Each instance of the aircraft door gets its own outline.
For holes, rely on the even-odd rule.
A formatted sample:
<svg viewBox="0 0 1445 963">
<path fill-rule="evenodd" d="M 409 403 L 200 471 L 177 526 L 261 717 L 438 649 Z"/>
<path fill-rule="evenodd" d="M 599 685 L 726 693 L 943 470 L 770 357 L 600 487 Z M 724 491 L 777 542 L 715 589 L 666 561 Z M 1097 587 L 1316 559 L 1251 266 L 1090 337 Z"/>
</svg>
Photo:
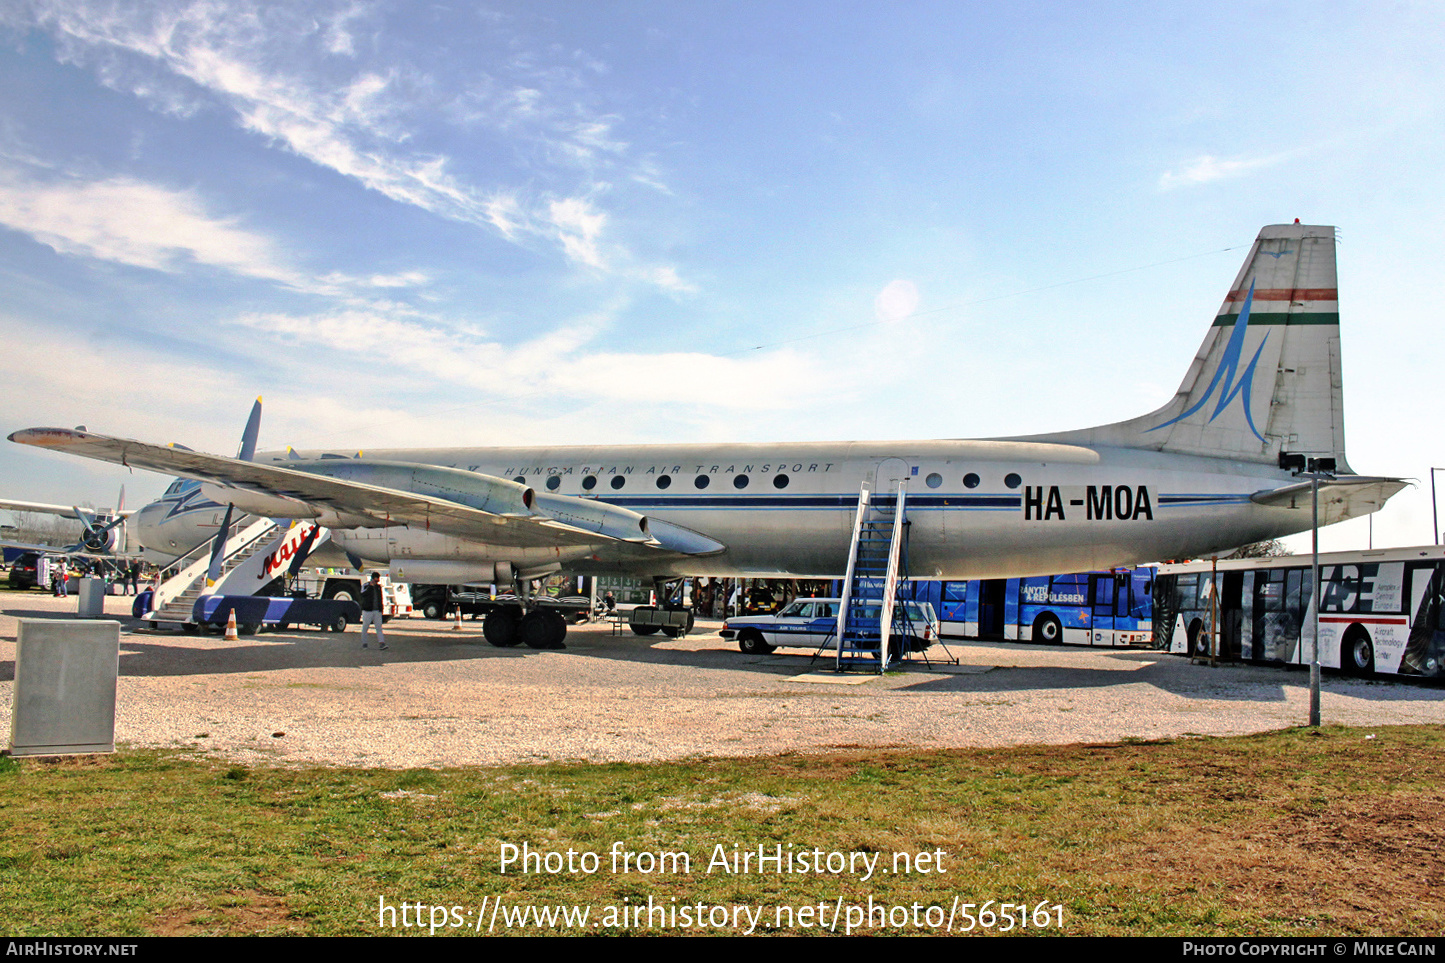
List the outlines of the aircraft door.
<svg viewBox="0 0 1445 963">
<path fill-rule="evenodd" d="M 898 458 L 888 458 L 879 463 L 875 473 L 874 493 L 879 494 L 892 494 L 896 491 L 899 481 L 910 477 L 911 469 L 907 462 Z"/>
</svg>

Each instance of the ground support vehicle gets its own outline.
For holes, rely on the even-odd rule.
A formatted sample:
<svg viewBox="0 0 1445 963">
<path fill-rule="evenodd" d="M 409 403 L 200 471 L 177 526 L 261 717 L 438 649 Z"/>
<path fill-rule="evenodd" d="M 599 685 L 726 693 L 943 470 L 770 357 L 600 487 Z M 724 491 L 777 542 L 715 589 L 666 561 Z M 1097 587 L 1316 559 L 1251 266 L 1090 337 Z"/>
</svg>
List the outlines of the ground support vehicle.
<svg viewBox="0 0 1445 963">
<path fill-rule="evenodd" d="M 452 618 L 458 612 L 473 619 L 484 618 L 495 609 L 505 607 L 520 609 L 522 604 L 519 596 L 510 593 L 493 596 L 489 592 L 474 590 L 456 586 L 418 584 L 410 587 L 415 608 L 427 618 L 434 619 Z M 588 621 L 591 610 L 591 600 L 584 595 L 560 596 L 533 596 L 534 605 L 555 611 L 569 623 L 578 624 Z"/>
<path fill-rule="evenodd" d="M 213 595 L 199 597 L 193 606 L 191 622 L 187 623 L 188 631 L 195 631 L 201 627 L 223 628 L 234 612 L 239 635 L 255 635 L 264 625 L 283 632 L 298 625 L 312 625 L 334 633 L 344 632 L 349 624 L 359 624 L 361 617 L 360 605 L 351 599 L 291 597 Z"/>
<path fill-rule="evenodd" d="M 310 595 L 328 599 L 359 602 L 361 598 L 361 589 L 365 580 L 362 575 L 356 573 L 304 572 L 292 582 Z M 383 595 L 383 619 L 388 620 L 395 617 L 409 616 L 413 610 L 412 595 L 408 584 L 392 581 L 383 573 L 381 580 Z"/>
<path fill-rule="evenodd" d="M 689 608 L 644 605 L 634 607 L 629 614 L 628 620 L 630 628 L 635 635 L 646 636 L 660 632 L 670 638 L 677 638 L 688 634 L 694 626 L 695 620 L 693 610 Z"/>
<path fill-rule="evenodd" d="M 1319 665 L 1359 676 L 1392 675 L 1440 679 L 1445 671 L 1445 547 L 1424 547 L 1320 554 Z M 1154 630 L 1157 646 L 1179 655 L 1305 666 L 1312 662 L 1315 618 L 1311 556 L 1282 557 L 1159 565 L 1155 583 Z"/>
<path fill-rule="evenodd" d="M 842 600 L 837 598 L 796 599 L 776 614 L 733 617 L 725 621 L 719 635 L 726 639 L 736 639 L 742 652 L 749 654 L 766 654 L 778 647 L 836 648 L 838 610 Z M 901 601 L 895 608 L 890 644 L 895 654 L 923 651 L 939 640 L 939 624 L 931 605 L 925 602 Z M 875 623 L 880 616 L 875 607 L 871 614 Z"/>
</svg>

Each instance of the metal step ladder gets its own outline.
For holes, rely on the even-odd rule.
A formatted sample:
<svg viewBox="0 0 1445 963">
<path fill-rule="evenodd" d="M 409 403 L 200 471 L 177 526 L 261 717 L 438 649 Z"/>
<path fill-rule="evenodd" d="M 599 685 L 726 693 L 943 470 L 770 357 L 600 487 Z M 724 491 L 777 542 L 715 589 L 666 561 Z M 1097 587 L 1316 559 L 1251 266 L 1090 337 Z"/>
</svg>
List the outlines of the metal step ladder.
<svg viewBox="0 0 1445 963">
<path fill-rule="evenodd" d="M 885 640 L 891 633 L 887 630 L 892 624 L 902 551 L 907 527 L 906 508 L 907 478 L 901 478 L 894 494 L 872 493 L 866 480 L 861 487 L 837 625 L 837 669 L 841 671 L 852 668 L 876 669 L 880 674 L 887 669 L 891 657 Z"/>
<path fill-rule="evenodd" d="M 208 539 L 181 560 L 192 559 L 179 572 L 159 585 L 152 597 L 151 611 L 142 618 L 152 622 L 191 623 L 194 602 L 207 591 L 205 580 L 209 568 L 212 542 Z M 255 520 L 244 529 L 231 535 L 227 540 L 223 557 L 223 578 L 243 562 L 271 545 L 271 537 L 279 528 L 275 522 L 263 518 Z"/>
</svg>

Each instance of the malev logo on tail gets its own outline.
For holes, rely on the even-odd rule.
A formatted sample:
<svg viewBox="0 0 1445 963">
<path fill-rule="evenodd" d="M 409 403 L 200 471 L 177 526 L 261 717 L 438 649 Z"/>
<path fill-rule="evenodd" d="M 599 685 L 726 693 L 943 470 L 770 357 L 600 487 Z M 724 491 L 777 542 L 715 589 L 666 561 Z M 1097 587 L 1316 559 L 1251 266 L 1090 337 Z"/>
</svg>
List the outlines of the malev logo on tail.
<svg viewBox="0 0 1445 963">
<path fill-rule="evenodd" d="M 1207 422 L 1212 423 L 1236 397 L 1240 395 L 1247 424 L 1257 438 L 1265 440 L 1253 422 L 1251 407 L 1251 392 L 1257 364 L 1269 334 L 1262 340 L 1253 357 L 1237 381 L 1235 375 L 1239 365 L 1251 311 L 1254 288 L 1252 281 L 1222 359 L 1207 390 L 1198 402 L 1178 416 L 1147 431 L 1154 431 L 1167 427 L 1191 416 L 1205 406 L 1218 389 L 1218 400 Z"/>
</svg>

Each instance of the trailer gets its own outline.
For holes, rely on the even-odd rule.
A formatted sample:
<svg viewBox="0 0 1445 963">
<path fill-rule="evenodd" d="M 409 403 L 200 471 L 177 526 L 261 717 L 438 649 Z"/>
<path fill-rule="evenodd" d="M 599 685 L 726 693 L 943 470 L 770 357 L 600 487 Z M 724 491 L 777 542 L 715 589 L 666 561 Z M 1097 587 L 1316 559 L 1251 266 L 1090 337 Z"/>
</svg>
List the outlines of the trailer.
<svg viewBox="0 0 1445 963">
<path fill-rule="evenodd" d="M 348 625 L 360 623 L 361 611 L 358 603 L 349 599 L 304 597 L 299 595 L 290 597 L 223 595 L 200 596 L 194 604 L 191 623 L 197 626 L 224 627 L 234 613 L 239 635 L 253 635 L 266 626 L 283 632 L 297 626 L 310 625 L 334 633 L 344 632 Z"/>
<path fill-rule="evenodd" d="M 458 613 L 473 619 L 482 618 L 499 609 L 511 608 L 519 609 L 523 606 L 520 597 L 511 593 L 493 595 L 489 592 L 460 586 L 418 584 L 410 587 L 416 607 L 426 617 L 432 619 L 452 618 Z M 532 597 L 536 607 L 554 611 L 569 622 L 575 624 L 585 622 L 591 617 L 592 603 L 588 597 L 580 595 L 562 596 L 558 597 L 540 595 Z"/>
</svg>

